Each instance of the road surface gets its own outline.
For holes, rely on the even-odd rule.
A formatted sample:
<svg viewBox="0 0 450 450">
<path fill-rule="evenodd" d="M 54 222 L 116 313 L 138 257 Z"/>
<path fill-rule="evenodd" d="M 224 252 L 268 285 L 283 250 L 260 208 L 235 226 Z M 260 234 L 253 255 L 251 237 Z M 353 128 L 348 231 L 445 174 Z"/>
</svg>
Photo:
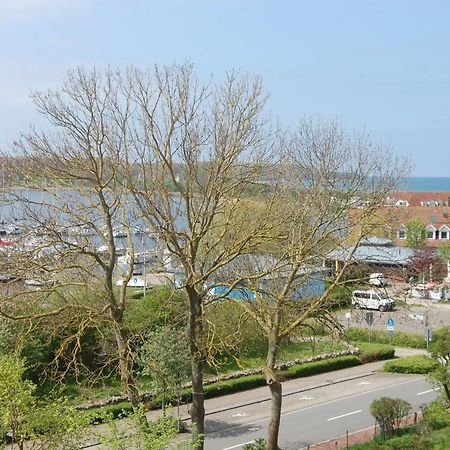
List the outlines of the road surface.
<svg viewBox="0 0 450 450">
<path fill-rule="evenodd" d="M 374 425 L 374 420 L 369 411 L 369 405 L 375 399 L 384 396 L 399 397 L 410 402 L 414 410 L 419 410 L 420 406 L 433 400 L 437 395 L 425 378 L 417 375 L 376 374 L 358 379 L 313 389 L 284 397 L 283 402 L 283 415 L 281 423 L 279 444 L 281 448 L 290 450 L 306 448 L 307 444 L 313 444 L 344 435 L 348 429 L 350 433 Z M 206 421 L 207 438 L 205 444 L 206 450 L 239 450 L 246 443 L 252 442 L 257 438 L 266 436 L 269 421 L 267 415 L 270 410 L 270 402 L 264 401 L 259 403 L 208 415 Z"/>
</svg>

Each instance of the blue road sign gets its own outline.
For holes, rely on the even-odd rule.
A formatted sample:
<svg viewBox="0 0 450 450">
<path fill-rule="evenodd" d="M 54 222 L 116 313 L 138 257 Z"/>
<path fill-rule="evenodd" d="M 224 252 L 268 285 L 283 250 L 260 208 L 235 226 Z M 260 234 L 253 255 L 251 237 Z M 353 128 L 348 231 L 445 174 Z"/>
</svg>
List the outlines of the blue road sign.
<svg viewBox="0 0 450 450">
<path fill-rule="evenodd" d="M 395 325 L 394 319 L 390 318 L 387 321 L 387 329 L 389 332 L 393 332 L 394 328 L 394 323 Z"/>
</svg>

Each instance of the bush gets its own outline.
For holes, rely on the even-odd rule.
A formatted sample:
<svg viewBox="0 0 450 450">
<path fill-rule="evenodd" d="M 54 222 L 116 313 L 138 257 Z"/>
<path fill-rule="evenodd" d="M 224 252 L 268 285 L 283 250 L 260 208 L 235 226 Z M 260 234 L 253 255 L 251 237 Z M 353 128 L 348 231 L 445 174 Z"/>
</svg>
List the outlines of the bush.
<svg viewBox="0 0 450 450">
<path fill-rule="evenodd" d="M 379 399 L 375 399 L 370 406 L 370 411 L 377 421 L 379 423 L 383 436 L 392 436 L 395 430 L 399 428 L 401 423 L 402 418 L 409 414 L 411 410 L 411 405 L 406 401 L 399 398 L 382 397 Z"/>
<path fill-rule="evenodd" d="M 402 332 L 395 332 L 391 340 L 390 344 L 401 347 L 426 348 L 426 342 L 423 335 L 419 334 Z M 360 342 L 369 342 L 369 330 L 366 328 L 350 328 L 345 330 L 344 334 L 347 340 L 351 342 L 359 341 Z M 389 337 L 386 331 L 371 329 L 371 342 L 385 344 L 389 344 Z"/>
<path fill-rule="evenodd" d="M 422 409 L 423 415 L 423 419 L 428 427 L 432 430 L 436 430 L 444 428 L 450 425 L 450 412 L 439 401 L 435 401 L 430 404 L 426 406 Z"/>
<path fill-rule="evenodd" d="M 352 355 L 348 355 L 314 362 L 291 366 L 282 374 L 287 378 L 292 378 L 303 377 L 326 372 L 354 366 L 362 364 L 358 357 Z"/>
<path fill-rule="evenodd" d="M 395 373 L 418 374 L 425 374 L 429 373 L 433 371 L 438 367 L 439 363 L 427 356 L 423 355 L 416 355 L 402 358 L 397 360 L 389 361 L 385 364 L 383 370 L 386 372 Z"/>
<path fill-rule="evenodd" d="M 353 342 L 353 346 L 354 345 L 359 348 L 361 352 L 359 356 L 362 363 L 366 363 L 376 361 L 389 359 L 393 359 L 395 355 L 395 349 L 393 346 L 384 344 L 363 342 Z"/>
</svg>

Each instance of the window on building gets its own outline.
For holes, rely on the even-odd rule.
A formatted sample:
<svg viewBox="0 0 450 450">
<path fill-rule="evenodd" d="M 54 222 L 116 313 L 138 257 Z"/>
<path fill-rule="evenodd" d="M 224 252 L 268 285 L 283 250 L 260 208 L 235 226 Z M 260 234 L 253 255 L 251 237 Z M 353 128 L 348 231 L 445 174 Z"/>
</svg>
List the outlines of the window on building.
<svg viewBox="0 0 450 450">
<path fill-rule="evenodd" d="M 433 239 L 434 237 L 434 231 L 432 230 L 427 230 L 427 239 Z"/>
<path fill-rule="evenodd" d="M 406 230 L 404 228 L 400 228 L 398 231 L 398 239 L 406 239 Z"/>
<path fill-rule="evenodd" d="M 431 223 L 436 223 L 438 219 L 439 218 L 435 215 L 432 215 L 431 218 Z"/>
<path fill-rule="evenodd" d="M 446 231 L 441 231 L 440 234 L 440 238 L 443 239 L 448 239 L 448 232 Z"/>
</svg>

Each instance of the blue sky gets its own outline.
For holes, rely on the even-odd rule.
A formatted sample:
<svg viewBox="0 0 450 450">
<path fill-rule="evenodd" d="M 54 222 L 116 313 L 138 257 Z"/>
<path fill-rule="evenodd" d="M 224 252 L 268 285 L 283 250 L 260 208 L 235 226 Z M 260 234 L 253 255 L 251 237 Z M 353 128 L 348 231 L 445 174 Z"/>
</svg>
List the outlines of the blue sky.
<svg viewBox="0 0 450 450">
<path fill-rule="evenodd" d="M 375 142 L 385 144 L 395 153 L 410 157 L 415 176 L 450 176 L 450 1 L 379 0 L 59 0 L 0 0 L 0 146 L 4 147 L 31 124 L 41 124 L 29 97 L 30 91 L 58 87 L 68 69 L 78 65 L 105 67 L 112 66 L 167 64 L 191 61 L 200 77 L 221 79 L 226 70 L 235 69 L 261 76 L 270 95 L 269 109 L 280 122 L 292 128 L 303 116 L 324 120 L 336 117 L 349 132 L 364 128 Z"/>
</svg>

